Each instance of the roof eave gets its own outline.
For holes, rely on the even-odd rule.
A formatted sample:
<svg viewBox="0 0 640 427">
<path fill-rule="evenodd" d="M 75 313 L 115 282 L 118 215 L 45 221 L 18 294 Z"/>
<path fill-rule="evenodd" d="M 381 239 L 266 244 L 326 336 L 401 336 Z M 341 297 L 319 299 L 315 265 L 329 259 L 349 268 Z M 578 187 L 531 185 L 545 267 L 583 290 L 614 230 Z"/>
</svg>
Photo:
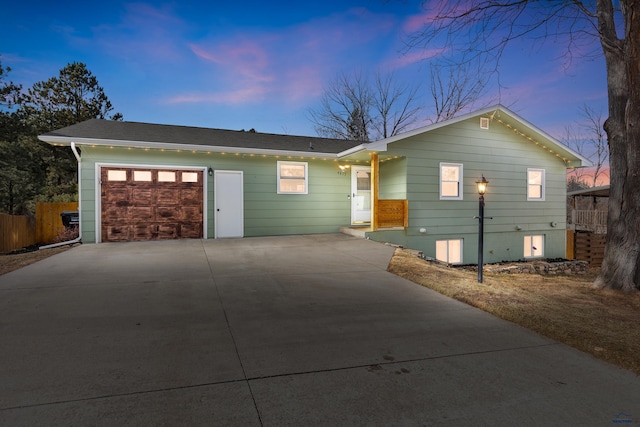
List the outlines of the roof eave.
<svg viewBox="0 0 640 427">
<path fill-rule="evenodd" d="M 44 142 L 54 145 L 62 145 L 67 146 L 74 142 L 76 145 L 133 148 L 184 151 L 201 152 L 232 153 L 245 154 L 298 157 L 311 158 L 317 157 L 338 159 L 338 154 L 311 151 L 275 150 L 273 149 L 255 148 L 200 145 L 157 142 L 147 141 L 118 140 L 87 138 L 80 138 L 64 137 L 48 135 L 41 135 L 37 137 Z"/>
</svg>

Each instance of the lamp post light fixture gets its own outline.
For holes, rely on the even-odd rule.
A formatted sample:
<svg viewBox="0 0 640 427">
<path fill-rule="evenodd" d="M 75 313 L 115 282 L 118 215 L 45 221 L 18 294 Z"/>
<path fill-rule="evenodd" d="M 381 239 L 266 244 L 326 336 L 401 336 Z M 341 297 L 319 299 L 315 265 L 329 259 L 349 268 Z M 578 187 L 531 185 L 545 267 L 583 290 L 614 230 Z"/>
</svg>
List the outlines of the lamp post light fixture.
<svg viewBox="0 0 640 427">
<path fill-rule="evenodd" d="M 484 222 L 484 209 L 485 203 L 484 198 L 487 188 L 488 182 L 482 174 L 482 178 L 476 182 L 478 192 L 479 196 L 479 217 L 478 215 L 479 223 L 478 250 L 478 283 L 483 283 L 483 244 Z"/>
</svg>

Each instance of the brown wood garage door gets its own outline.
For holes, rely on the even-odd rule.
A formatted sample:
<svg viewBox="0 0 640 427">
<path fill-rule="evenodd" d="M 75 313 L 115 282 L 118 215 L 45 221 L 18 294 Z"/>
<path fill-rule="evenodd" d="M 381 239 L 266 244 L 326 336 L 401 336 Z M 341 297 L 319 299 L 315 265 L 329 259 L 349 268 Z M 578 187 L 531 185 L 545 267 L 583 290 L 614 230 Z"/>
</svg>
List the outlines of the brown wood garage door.
<svg viewBox="0 0 640 427">
<path fill-rule="evenodd" d="M 137 241 L 191 238 L 203 238 L 203 172 L 195 170 L 165 170 L 138 168 L 101 168 L 101 193 L 102 241 L 108 242 L 121 241 Z"/>
</svg>

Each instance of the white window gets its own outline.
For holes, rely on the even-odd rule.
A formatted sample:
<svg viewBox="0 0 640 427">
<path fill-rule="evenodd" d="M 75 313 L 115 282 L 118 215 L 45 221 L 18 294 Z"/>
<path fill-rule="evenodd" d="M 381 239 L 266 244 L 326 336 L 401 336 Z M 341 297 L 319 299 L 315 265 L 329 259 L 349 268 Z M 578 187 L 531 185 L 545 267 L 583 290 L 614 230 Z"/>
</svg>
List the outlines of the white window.
<svg viewBox="0 0 640 427">
<path fill-rule="evenodd" d="M 107 180 L 110 181 L 126 181 L 127 179 L 127 172 L 124 170 L 108 170 L 107 173 Z"/>
<path fill-rule="evenodd" d="M 445 262 L 452 264 L 458 264 L 462 263 L 462 259 L 463 239 L 453 239 L 449 240 L 436 240 L 436 259 Z"/>
<path fill-rule="evenodd" d="M 176 172 L 172 171 L 158 171 L 158 182 L 176 182 Z"/>
<path fill-rule="evenodd" d="M 544 200 L 545 194 L 545 169 L 536 169 L 528 168 L 527 171 L 527 200 Z"/>
<path fill-rule="evenodd" d="M 531 235 L 529 236 L 524 236 L 524 258 L 543 257 L 544 255 L 544 235 Z"/>
<path fill-rule="evenodd" d="M 197 183 L 198 181 L 198 173 L 196 172 L 182 172 L 181 177 L 182 175 L 182 182 L 185 183 Z"/>
<path fill-rule="evenodd" d="M 463 200 L 462 187 L 463 165 L 461 164 L 440 163 L 440 200 Z"/>
<path fill-rule="evenodd" d="M 146 171 L 134 170 L 133 175 L 134 173 L 134 181 L 139 182 L 151 182 L 152 180 L 152 175 L 151 171 Z"/>
<path fill-rule="evenodd" d="M 277 194 L 308 194 L 308 164 L 305 162 L 297 162 L 277 161 Z"/>
</svg>

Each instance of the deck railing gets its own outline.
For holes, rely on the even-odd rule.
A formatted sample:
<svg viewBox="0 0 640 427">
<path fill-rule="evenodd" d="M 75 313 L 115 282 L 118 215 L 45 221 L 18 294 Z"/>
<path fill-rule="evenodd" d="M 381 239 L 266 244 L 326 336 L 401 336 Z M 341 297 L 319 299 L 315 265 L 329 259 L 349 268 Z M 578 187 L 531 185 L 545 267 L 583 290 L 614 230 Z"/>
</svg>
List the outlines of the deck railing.
<svg viewBox="0 0 640 427">
<path fill-rule="evenodd" d="M 599 233 L 606 233 L 608 211 L 590 210 L 572 210 L 571 220 L 577 229 L 581 228 Z"/>
<path fill-rule="evenodd" d="M 376 207 L 376 224 L 374 224 L 374 230 L 380 228 L 403 227 L 408 227 L 408 200 L 384 199 L 378 199 Z"/>
</svg>

